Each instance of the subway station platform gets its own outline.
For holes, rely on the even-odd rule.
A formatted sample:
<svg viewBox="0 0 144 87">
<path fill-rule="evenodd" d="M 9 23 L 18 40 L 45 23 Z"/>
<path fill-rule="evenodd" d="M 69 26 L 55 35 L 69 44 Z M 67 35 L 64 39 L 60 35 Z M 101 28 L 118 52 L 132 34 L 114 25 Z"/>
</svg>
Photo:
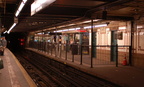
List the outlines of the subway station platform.
<svg viewBox="0 0 144 87">
<path fill-rule="evenodd" d="M 4 64 L 4 68 L 2 70 L 1 68 L 0 79 L 0 87 L 37 87 L 33 81 L 21 65 L 15 57 L 11 52 L 9 49 L 5 49 L 5 51 L 4 56 L 0 56 L 0 58 L 2 58 Z"/>
<path fill-rule="evenodd" d="M 60 58 L 55 58 L 51 56 L 51 57 L 47 54 L 44 52 L 29 48 L 27 49 L 33 51 L 42 55 L 48 56 L 48 57 L 56 60 L 65 64 L 69 65 L 87 73 L 89 73 L 93 75 L 97 76 L 103 79 L 105 79 L 112 82 L 117 84 L 121 86 L 122 87 L 144 87 L 144 70 L 142 69 L 131 66 L 124 66 L 120 65 L 122 66 L 119 65 L 118 67 L 114 66 L 106 65 L 98 65 L 92 68 L 89 66 L 83 64 L 83 65 L 78 64 L 80 63 L 74 62 Z"/>
<path fill-rule="evenodd" d="M 144 70 L 136 68 L 137 67 L 127 66 L 121 66 L 117 67 L 113 66 L 101 65 L 95 66 L 97 67 L 90 68 L 90 66 L 81 65 L 68 61 L 64 61 L 68 64 L 78 69 L 87 73 L 89 73 L 93 75 L 97 76 L 103 79 L 105 79 L 121 86 L 122 87 L 144 87 Z"/>
</svg>

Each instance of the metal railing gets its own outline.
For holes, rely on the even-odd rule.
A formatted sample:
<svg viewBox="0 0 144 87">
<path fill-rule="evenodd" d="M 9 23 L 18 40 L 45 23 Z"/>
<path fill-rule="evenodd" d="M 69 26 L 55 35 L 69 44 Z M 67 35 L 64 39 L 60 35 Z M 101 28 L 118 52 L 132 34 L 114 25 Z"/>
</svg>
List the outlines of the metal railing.
<svg viewBox="0 0 144 87">
<path fill-rule="evenodd" d="M 74 62 L 83 65 L 87 65 L 93 67 L 95 67 L 99 65 L 103 66 L 106 65 L 110 65 L 118 67 L 118 65 L 122 65 L 125 58 L 126 62 L 127 60 L 127 65 L 130 64 L 130 53 L 131 47 L 127 45 L 97 45 L 93 47 L 94 49 L 94 50 L 91 56 L 91 46 L 89 45 L 70 44 L 60 44 L 56 43 L 42 42 L 30 42 L 29 45 L 30 48 L 33 48 L 43 52 L 47 53 L 47 55 L 54 56 L 55 58 L 59 58 Z"/>
</svg>

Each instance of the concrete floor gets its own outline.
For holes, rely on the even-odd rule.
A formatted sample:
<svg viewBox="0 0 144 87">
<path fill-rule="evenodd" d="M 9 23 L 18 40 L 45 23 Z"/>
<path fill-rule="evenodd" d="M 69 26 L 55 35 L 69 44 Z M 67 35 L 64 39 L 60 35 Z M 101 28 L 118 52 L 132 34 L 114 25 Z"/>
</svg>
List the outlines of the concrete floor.
<svg viewBox="0 0 144 87">
<path fill-rule="evenodd" d="M 0 56 L 3 60 L 4 66 L 4 67 L 5 68 L 1 69 L 0 80 L 0 87 L 37 87 L 33 81 L 21 65 L 15 57 L 9 50 L 10 49 L 5 49 L 5 51 L 4 56 Z"/>
</svg>

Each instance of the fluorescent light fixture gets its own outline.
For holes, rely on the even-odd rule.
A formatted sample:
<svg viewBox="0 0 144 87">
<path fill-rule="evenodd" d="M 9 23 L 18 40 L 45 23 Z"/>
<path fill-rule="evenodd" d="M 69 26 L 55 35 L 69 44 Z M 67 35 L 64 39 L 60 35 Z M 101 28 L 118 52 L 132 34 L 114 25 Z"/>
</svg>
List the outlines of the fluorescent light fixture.
<svg viewBox="0 0 144 87">
<path fill-rule="evenodd" d="M 79 30 L 81 28 L 77 27 L 79 28 L 73 28 L 61 30 L 53 31 L 56 32 L 63 32 L 68 31 Z"/>
<path fill-rule="evenodd" d="M 19 5 L 18 11 L 21 11 L 25 4 L 22 2 L 21 1 L 20 7 Z"/>
<path fill-rule="evenodd" d="M 83 22 L 81 23 L 90 23 L 91 21 L 92 20 L 88 20 Z M 94 22 L 99 21 L 99 19 L 95 19 L 95 20 L 92 21 Z"/>
<path fill-rule="evenodd" d="M 92 26 L 88 26 L 84 27 L 84 29 L 92 28 L 90 27 Z"/>
<path fill-rule="evenodd" d="M 23 8 L 25 4 L 27 1 L 28 0 L 23 0 L 19 6 L 18 10 L 16 11 L 15 16 L 17 17 Z"/>
<path fill-rule="evenodd" d="M 106 24 L 102 24 L 98 25 L 93 26 L 95 27 L 104 27 L 108 25 Z"/>
<path fill-rule="evenodd" d="M 41 32 L 36 34 L 41 35 L 45 33 L 43 32 Z"/>
<path fill-rule="evenodd" d="M 4 33 L 4 34 L 7 33 L 7 29 Z"/>
<path fill-rule="evenodd" d="M 68 30 L 70 31 L 75 30 L 75 28 L 71 28 L 71 29 Z"/>
<path fill-rule="evenodd" d="M 55 31 L 58 32 L 62 32 L 62 30 L 57 30 L 59 31 Z"/>
<path fill-rule="evenodd" d="M 69 29 L 64 29 L 66 30 L 61 30 L 64 31 L 69 31 Z"/>
<path fill-rule="evenodd" d="M 81 28 L 76 28 L 76 30 L 79 30 Z"/>
<path fill-rule="evenodd" d="M 88 21 L 81 22 L 84 23 L 90 23 L 91 21 L 92 20 L 88 20 Z"/>
<path fill-rule="evenodd" d="M 137 28 L 143 28 L 143 26 L 138 25 Z"/>
<path fill-rule="evenodd" d="M 100 27 L 104 27 L 108 25 L 106 24 L 101 24 L 99 25 L 94 25 L 95 28 Z M 90 29 L 91 27 L 92 26 L 88 26 L 84 27 L 84 29 Z"/>
<path fill-rule="evenodd" d="M 12 29 L 16 26 L 16 23 L 14 23 L 7 32 L 9 34 Z"/>
<path fill-rule="evenodd" d="M 17 11 L 15 15 L 17 17 L 19 15 L 20 11 Z"/>
</svg>

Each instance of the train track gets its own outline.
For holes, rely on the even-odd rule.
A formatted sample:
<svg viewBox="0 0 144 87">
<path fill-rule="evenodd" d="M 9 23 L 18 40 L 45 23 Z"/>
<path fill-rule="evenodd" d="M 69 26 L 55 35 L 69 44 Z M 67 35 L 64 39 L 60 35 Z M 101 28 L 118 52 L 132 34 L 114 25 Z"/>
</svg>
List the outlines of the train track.
<svg viewBox="0 0 144 87">
<path fill-rule="evenodd" d="M 115 84 L 105 80 L 97 77 L 78 70 L 72 67 L 62 63 L 46 57 L 30 51 L 23 51 L 20 53 L 15 53 L 16 56 L 20 62 L 29 74 L 33 80 L 34 80 L 38 87 L 121 87 Z"/>
</svg>

